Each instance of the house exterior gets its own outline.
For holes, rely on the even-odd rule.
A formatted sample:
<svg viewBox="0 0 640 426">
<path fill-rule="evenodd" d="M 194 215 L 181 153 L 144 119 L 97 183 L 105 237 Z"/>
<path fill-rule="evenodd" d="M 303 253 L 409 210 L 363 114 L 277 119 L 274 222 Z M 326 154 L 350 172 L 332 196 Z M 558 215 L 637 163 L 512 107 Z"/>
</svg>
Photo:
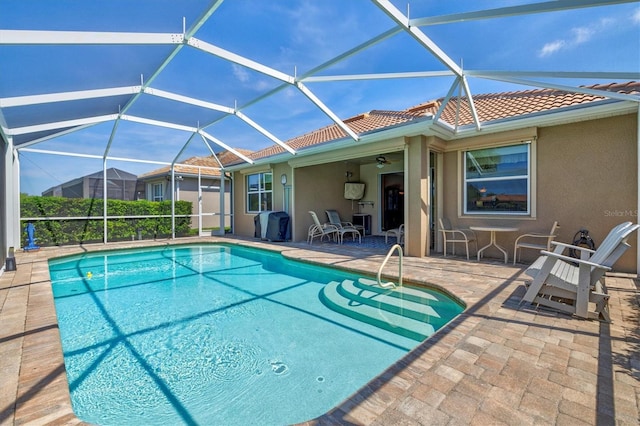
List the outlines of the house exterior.
<svg viewBox="0 0 640 426">
<path fill-rule="evenodd" d="M 171 166 L 166 166 L 138 176 L 143 193 L 141 197 L 150 201 L 158 201 L 171 200 L 174 192 L 176 201 L 188 201 L 192 203 L 193 207 L 192 228 L 218 228 L 221 224 L 221 204 L 231 206 L 231 186 L 229 181 L 221 185 L 222 174 L 220 170 L 220 162 L 236 162 L 238 157 L 226 151 L 215 156 L 199 157 L 192 157 L 174 166 L 174 186 L 172 186 Z M 225 227 L 231 227 L 231 217 L 226 215 L 223 222 Z M 225 192 L 223 198 L 219 196 L 221 191 Z M 244 151 L 245 155 L 252 151 Z"/>
<path fill-rule="evenodd" d="M 42 196 L 56 196 L 68 198 L 103 198 L 104 188 L 104 175 L 102 171 L 101 171 L 74 179 L 48 189 L 42 193 Z M 136 200 L 137 188 L 137 181 L 138 179 L 136 175 L 116 168 L 108 168 L 106 171 L 107 187 L 107 198 L 128 201 Z"/>
<path fill-rule="evenodd" d="M 313 210 L 322 218 L 326 209 L 336 209 L 344 220 L 368 220 L 374 236 L 394 226 L 399 215 L 406 228 L 405 254 L 421 257 L 443 252 L 442 239 L 436 225 L 438 217 L 446 217 L 457 227 L 500 225 L 518 228 L 518 232 L 497 234 L 497 242 L 513 255 L 513 244 L 518 235 L 530 232 L 548 232 L 555 220 L 561 225 L 557 240 L 571 243 L 579 228 L 587 228 L 597 245 L 616 224 L 626 221 L 638 222 L 638 147 L 640 139 L 638 127 L 640 82 L 628 82 L 580 87 L 576 92 L 548 89 L 476 95 L 472 99 L 438 99 L 401 111 L 372 111 L 343 121 L 360 138 L 356 142 L 335 124 L 286 141 L 296 152 L 295 157 L 276 145 L 249 155 L 254 164 L 235 162 L 225 164 L 233 179 L 234 233 L 253 237 L 255 214 L 262 210 L 286 210 L 292 218 L 292 237 L 294 241 L 304 241 L 312 221 L 308 211 Z M 616 264 L 616 271 L 639 272 L 637 234 L 628 239 L 631 247 Z M 361 200 L 344 199 L 344 182 L 363 182 L 367 187 Z M 531 250 L 523 250 L 522 261 L 529 262 L 539 254 Z M 489 243 L 489 234 L 478 233 L 479 245 Z M 500 253 L 489 250 L 484 255 L 499 257 Z"/>
</svg>

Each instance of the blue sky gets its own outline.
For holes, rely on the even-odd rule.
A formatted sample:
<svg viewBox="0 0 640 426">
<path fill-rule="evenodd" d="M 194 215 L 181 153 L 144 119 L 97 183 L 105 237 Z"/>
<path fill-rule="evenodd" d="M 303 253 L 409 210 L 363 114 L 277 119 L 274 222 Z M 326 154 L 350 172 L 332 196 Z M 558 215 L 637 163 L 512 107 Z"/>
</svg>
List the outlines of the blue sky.
<svg viewBox="0 0 640 426">
<path fill-rule="evenodd" d="M 620 5 L 420 27 L 458 65 L 468 70 L 640 72 L 640 1 Z M 393 22 L 369 0 L 278 0 L 226 0 L 194 37 L 263 64 L 289 75 L 300 75 L 394 26 Z M 135 85 L 150 75 L 173 48 L 169 46 L 0 46 L 0 98 L 25 95 Z M 42 0 L 0 0 L 0 29 L 26 29 L 182 33 L 182 16 L 188 29 L 208 4 L 208 0 L 165 1 L 161 0 L 112 1 Z M 152 83 L 151 87 L 231 107 L 241 107 L 281 84 L 275 79 L 186 46 Z M 450 77 L 436 78 L 306 84 L 338 117 L 345 118 L 374 109 L 403 109 L 445 95 L 454 80 Z M 444 66 L 408 35 L 402 32 L 319 73 L 323 75 L 444 70 Z M 143 99 L 133 106 L 129 113 L 194 126 L 215 122 L 207 131 L 232 147 L 258 150 L 273 143 L 237 118 L 197 111 L 174 102 Z M 332 123 L 328 118 L 292 86 L 242 111 L 282 141 Z M 109 154 L 116 157 L 171 161 L 191 135 L 184 132 L 123 121 L 118 128 Z M 102 161 L 24 152 L 21 156 L 21 191 L 35 195 L 52 186 L 102 169 Z M 530 3 L 523 1 L 421 1 L 411 2 L 392 0 L 393 5 L 413 19 Z M 39 144 L 33 148 L 102 155 L 114 125 L 107 122 Z M 531 88 L 469 77 L 469 86 L 474 94 Z M 111 161 L 107 165 L 138 174 L 160 167 L 156 165 Z M 196 137 L 179 159 L 208 154 L 207 147 Z M 5 114 L 10 127 L 21 120 L 19 109 Z M 71 113 L 62 105 L 54 111 L 42 111 L 54 118 Z M 605 81 L 556 81 L 567 85 L 600 83 Z"/>
</svg>

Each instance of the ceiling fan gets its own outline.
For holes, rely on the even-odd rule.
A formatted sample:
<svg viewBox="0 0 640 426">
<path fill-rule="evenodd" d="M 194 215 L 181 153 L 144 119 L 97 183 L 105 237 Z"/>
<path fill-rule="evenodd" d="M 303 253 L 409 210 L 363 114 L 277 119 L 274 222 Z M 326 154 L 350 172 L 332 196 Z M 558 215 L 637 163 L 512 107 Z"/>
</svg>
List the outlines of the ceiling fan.
<svg viewBox="0 0 640 426">
<path fill-rule="evenodd" d="M 379 168 L 383 168 L 386 164 L 391 164 L 391 162 L 387 161 L 385 157 L 381 155 L 376 157 L 377 166 L 375 167 Z"/>
</svg>

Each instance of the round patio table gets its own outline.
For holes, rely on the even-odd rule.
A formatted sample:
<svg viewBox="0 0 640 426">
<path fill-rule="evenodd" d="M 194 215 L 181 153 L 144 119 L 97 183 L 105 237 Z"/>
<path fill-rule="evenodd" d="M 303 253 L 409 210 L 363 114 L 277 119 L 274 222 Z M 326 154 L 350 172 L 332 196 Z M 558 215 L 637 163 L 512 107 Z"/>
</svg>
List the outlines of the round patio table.
<svg viewBox="0 0 640 426">
<path fill-rule="evenodd" d="M 469 228 L 474 231 L 485 232 L 490 232 L 490 243 L 483 247 L 479 249 L 477 253 L 477 258 L 479 262 L 483 251 L 489 247 L 494 246 L 504 254 L 505 262 L 506 264 L 508 260 L 508 253 L 500 246 L 496 242 L 496 232 L 516 232 L 520 229 L 516 227 L 494 226 L 470 226 Z"/>
</svg>

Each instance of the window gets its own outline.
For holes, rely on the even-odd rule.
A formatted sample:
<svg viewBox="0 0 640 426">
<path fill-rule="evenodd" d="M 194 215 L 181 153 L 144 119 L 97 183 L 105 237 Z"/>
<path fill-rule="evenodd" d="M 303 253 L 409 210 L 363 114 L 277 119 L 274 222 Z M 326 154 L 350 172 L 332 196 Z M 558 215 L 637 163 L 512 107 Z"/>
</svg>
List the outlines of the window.
<svg viewBox="0 0 640 426">
<path fill-rule="evenodd" d="M 254 213 L 272 210 L 272 172 L 267 172 L 265 173 L 252 174 L 247 176 L 247 213 Z"/>
<path fill-rule="evenodd" d="M 156 184 L 152 184 L 152 201 L 163 201 L 163 184 L 161 183 L 154 183 Z"/>
<path fill-rule="evenodd" d="M 474 150 L 465 152 L 464 159 L 464 214 L 489 214 L 493 213 L 508 214 L 530 214 L 530 143 Z"/>
</svg>

